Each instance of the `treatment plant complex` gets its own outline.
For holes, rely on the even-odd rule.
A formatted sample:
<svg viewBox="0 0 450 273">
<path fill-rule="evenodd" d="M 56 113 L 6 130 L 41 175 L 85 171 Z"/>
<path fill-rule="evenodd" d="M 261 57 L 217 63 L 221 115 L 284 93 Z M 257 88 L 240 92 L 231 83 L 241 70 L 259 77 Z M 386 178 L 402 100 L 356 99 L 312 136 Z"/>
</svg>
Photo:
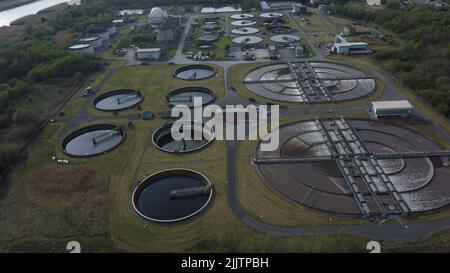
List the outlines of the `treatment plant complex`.
<svg viewBox="0 0 450 273">
<path fill-rule="evenodd" d="M 11 186 L 11 194 L 5 199 L 23 210 L 23 219 L 32 219 L 34 229 L 63 229 L 73 221 L 76 228 L 67 230 L 55 243 L 46 243 L 54 234 L 30 236 L 24 244 L 35 245 L 38 251 L 58 248 L 62 240 L 77 240 L 90 251 L 197 252 L 217 251 L 222 244 L 245 241 L 249 251 L 259 251 L 257 242 L 266 242 L 269 237 L 280 247 L 276 251 L 315 251 L 308 247 L 324 236 L 330 243 L 328 250 L 333 252 L 350 251 L 366 252 L 366 244 L 372 240 L 382 242 L 382 247 L 392 247 L 393 242 L 402 241 L 405 245 L 414 240 L 424 242 L 434 233 L 450 229 L 450 127 L 448 121 L 428 110 L 385 70 L 371 59 L 371 50 L 344 49 L 345 44 L 332 40 L 342 27 L 320 9 L 296 3 L 261 1 L 261 7 L 243 10 L 238 6 L 218 8 L 162 6 L 145 9 L 138 13 L 121 11 L 112 22 L 88 28 L 63 50 L 102 61 L 102 70 L 85 79 L 50 119 L 29 147 L 24 182 Z M 249 116 L 229 107 L 238 105 L 244 109 L 255 109 L 260 116 L 267 109 L 268 118 L 279 117 L 278 125 L 254 141 L 251 129 L 246 130 L 244 139 L 220 138 L 221 134 L 205 115 L 182 129 L 188 139 L 175 139 L 173 132 L 179 118 L 173 114 L 180 109 L 192 112 L 214 109 L 225 114 L 222 120 L 229 129 L 252 125 Z M 275 134 L 280 138 L 276 150 L 267 151 L 261 147 Z M 7 246 L 8 250 L 20 249 L 21 238 Z M 81 221 L 87 233 L 81 236 L 77 228 Z M 142 42 L 148 33 L 154 34 L 152 42 Z M 322 28 L 325 24 L 333 30 L 328 33 Z M 318 21 L 317 29 L 309 32 Z"/>
</svg>

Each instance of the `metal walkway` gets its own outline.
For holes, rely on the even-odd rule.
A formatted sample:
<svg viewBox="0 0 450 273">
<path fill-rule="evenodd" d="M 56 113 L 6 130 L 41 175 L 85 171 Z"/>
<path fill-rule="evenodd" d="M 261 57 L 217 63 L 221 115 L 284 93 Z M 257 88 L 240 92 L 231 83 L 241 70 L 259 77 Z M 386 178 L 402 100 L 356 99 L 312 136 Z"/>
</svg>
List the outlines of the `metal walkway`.
<svg viewBox="0 0 450 273">
<path fill-rule="evenodd" d="M 411 211 L 407 204 L 403 199 L 386 173 L 385 173 L 378 160 L 383 159 L 411 158 L 441 156 L 450 156 L 450 150 L 434 151 L 422 151 L 390 152 L 376 153 L 371 151 L 367 147 L 363 140 L 359 135 L 357 130 L 348 119 L 342 117 L 337 119 L 330 118 L 324 119 L 316 119 L 315 122 L 321 135 L 331 154 L 327 156 L 309 157 L 296 156 L 282 157 L 271 157 L 253 158 L 253 162 L 257 164 L 269 164 L 302 163 L 331 161 L 335 161 L 346 183 L 349 190 L 349 194 L 353 196 L 356 204 L 360 210 L 363 217 L 369 217 L 374 215 L 384 217 L 397 214 L 406 215 Z"/>
<path fill-rule="evenodd" d="M 92 143 L 95 145 L 99 143 L 117 135 L 118 134 L 120 134 L 120 129 L 122 129 L 118 126 L 109 131 L 99 135 L 92 138 Z"/>
<path fill-rule="evenodd" d="M 211 187 L 211 185 L 204 185 L 206 186 L 195 187 L 178 189 L 170 191 L 170 197 L 173 198 L 180 198 L 191 197 L 208 193 Z"/>
</svg>

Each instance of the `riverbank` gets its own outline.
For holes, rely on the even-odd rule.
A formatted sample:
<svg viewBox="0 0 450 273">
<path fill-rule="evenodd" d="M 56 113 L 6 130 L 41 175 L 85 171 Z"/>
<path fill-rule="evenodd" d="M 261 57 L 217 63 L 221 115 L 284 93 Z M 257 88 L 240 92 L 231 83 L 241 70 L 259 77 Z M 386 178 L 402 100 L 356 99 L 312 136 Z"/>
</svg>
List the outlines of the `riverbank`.
<svg viewBox="0 0 450 273">
<path fill-rule="evenodd" d="M 27 4 L 37 1 L 39 0 L 0 0 L 0 11 L 2 11 L 14 8 Z"/>
<path fill-rule="evenodd" d="M 47 18 L 67 8 L 68 4 L 66 3 L 62 3 L 47 8 L 38 12 L 37 14 L 30 15 L 23 17 L 11 22 L 10 26 L 6 26 L 0 27 L 0 38 L 19 38 L 25 36 L 25 24 L 28 23 L 36 24 L 41 22 L 43 18 Z"/>
<path fill-rule="evenodd" d="M 37 23 L 41 22 L 41 18 L 50 16 L 65 9 L 65 8 L 69 6 L 67 3 L 61 3 L 47 8 L 40 11 L 37 14 L 33 14 L 22 17 L 10 23 L 11 26 L 18 25 L 23 25 L 27 23 Z"/>
</svg>

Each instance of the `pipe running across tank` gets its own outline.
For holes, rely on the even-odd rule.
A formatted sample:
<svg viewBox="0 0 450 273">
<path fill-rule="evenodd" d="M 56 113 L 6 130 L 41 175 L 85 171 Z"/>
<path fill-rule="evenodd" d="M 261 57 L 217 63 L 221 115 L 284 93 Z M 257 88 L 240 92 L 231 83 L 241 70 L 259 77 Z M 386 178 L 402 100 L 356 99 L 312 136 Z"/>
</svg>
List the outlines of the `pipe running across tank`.
<svg viewBox="0 0 450 273">
<path fill-rule="evenodd" d="M 97 145 L 99 143 L 115 136 L 119 134 L 120 134 L 121 128 L 118 126 L 109 131 L 102 134 L 92 138 L 92 141 L 93 145 Z"/>
</svg>

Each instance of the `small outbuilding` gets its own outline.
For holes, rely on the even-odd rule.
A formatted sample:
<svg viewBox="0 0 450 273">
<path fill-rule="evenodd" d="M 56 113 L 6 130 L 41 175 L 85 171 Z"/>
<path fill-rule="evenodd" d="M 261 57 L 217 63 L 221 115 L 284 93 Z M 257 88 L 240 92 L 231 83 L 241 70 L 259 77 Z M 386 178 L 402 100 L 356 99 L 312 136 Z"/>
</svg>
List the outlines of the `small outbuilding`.
<svg viewBox="0 0 450 273">
<path fill-rule="evenodd" d="M 372 101 L 371 104 L 372 106 L 370 110 L 372 117 L 376 119 L 380 118 L 399 117 L 405 118 L 413 111 L 413 107 L 408 100 L 390 100 L 388 101 Z"/>
<path fill-rule="evenodd" d="M 372 52 L 369 48 L 367 43 L 363 42 L 342 42 L 340 43 L 334 43 L 332 48 L 334 52 L 338 53 L 336 54 L 347 55 L 368 54 L 372 53 Z"/>
<path fill-rule="evenodd" d="M 137 60 L 157 60 L 161 57 L 162 49 L 160 48 L 139 48 L 141 49 L 137 49 L 135 55 Z"/>
</svg>

